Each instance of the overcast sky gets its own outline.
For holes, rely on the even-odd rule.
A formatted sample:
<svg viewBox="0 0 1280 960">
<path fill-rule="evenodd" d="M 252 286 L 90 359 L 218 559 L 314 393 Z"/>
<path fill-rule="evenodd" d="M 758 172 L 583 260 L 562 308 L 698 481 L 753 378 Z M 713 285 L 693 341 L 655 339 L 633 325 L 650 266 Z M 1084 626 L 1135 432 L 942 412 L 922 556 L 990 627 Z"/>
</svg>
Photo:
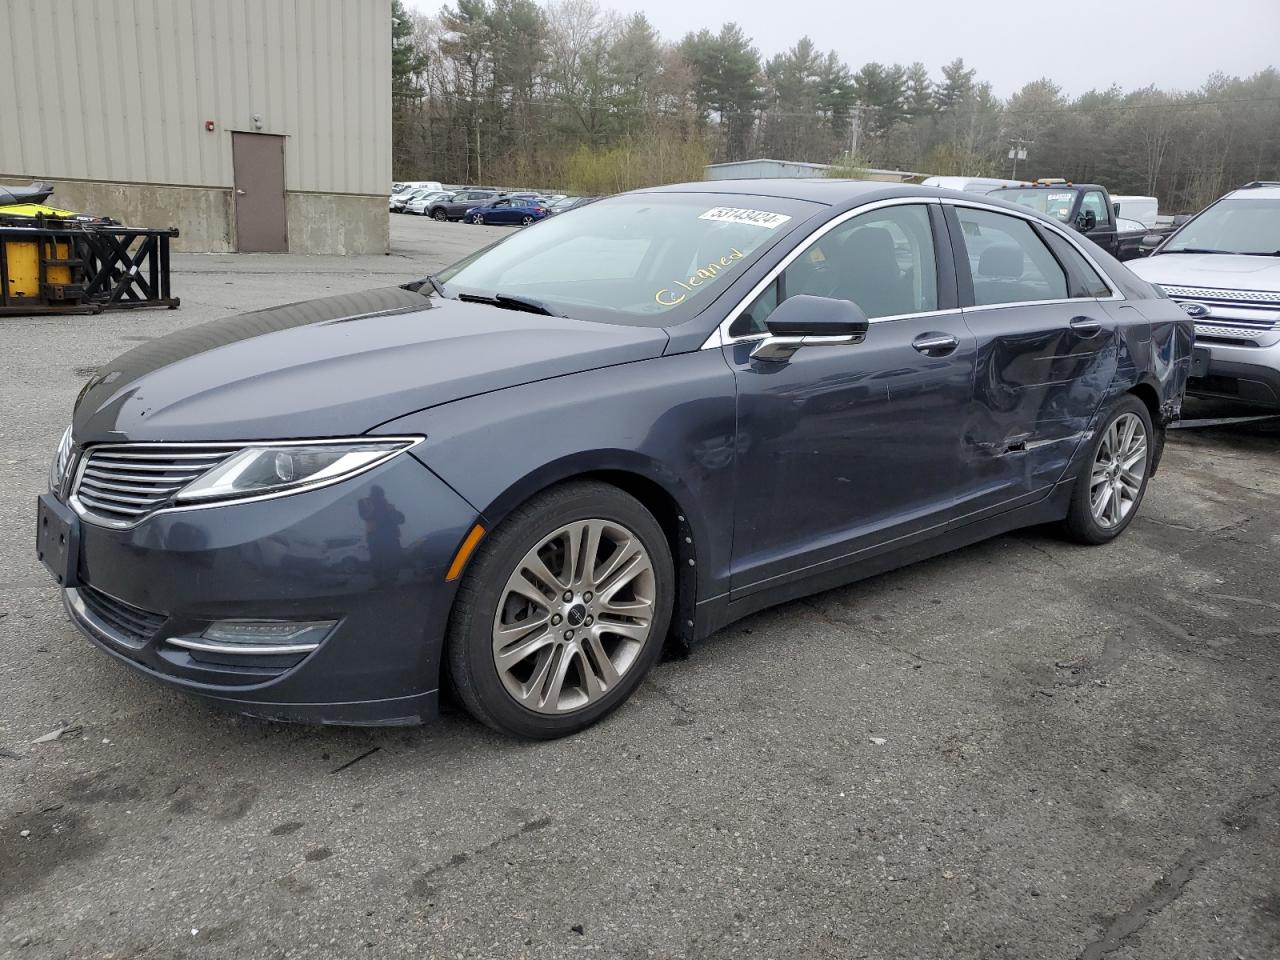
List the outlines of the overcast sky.
<svg viewBox="0 0 1280 960">
<path fill-rule="evenodd" d="M 1168 89 L 1195 89 L 1215 70 L 1243 76 L 1280 63 L 1280 0 L 1060 0 L 1059 4 L 1036 0 L 740 0 L 735 3 L 696 4 L 683 0 L 598 0 L 602 6 L 625 14 L 642 9 L 665 39 L 673 40 L 706 26 L 716 31 L 725 20 L 738 21 L 765 58 L 784 50 L 806 33 L 824 50 L 834 48 L 853 69 L 872 59 L 884 63 L 922 61 L 936 78 L 942 65 L 959 55 L 1004 97 L 1026 82 L 1047 75 L 1072 95 L 1114 84 L 1131 89 L 1153 84 Z M 408 5 L 430 14 L 439 10 L 440 0 L 405 0 Z"/>
</svg>

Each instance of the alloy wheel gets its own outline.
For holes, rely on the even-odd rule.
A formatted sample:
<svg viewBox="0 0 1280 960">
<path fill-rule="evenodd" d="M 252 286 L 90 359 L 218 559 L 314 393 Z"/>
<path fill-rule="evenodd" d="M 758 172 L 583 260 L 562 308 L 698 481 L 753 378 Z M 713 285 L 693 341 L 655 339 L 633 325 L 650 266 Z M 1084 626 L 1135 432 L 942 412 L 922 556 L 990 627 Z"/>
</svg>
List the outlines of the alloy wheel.
<svg viewBox="0 0 1280 960">
<path fill-rule="evenodd" d="M 1091 472 L 1089 496 L 1091 512 L 1098 525 L 1105 529 L 1111 529 L 1122 523 L 1136 505 L 1140 496 L 1148 458 L 1147 431 L 1140 417 L 1133 413 L 1123 413 L 1106 429 L 1096 453 Z"/>
<path fill-rule="evenodd" d="M 522 218 L 522 224 L 526 226 L 533 224 L 533 217 L 528 215 L 527 215 Z"/>
<path fill-rule="evenodd" d="M 657 582 L 652 559 L 638 536 L 619 522 L 589 518 L 564 525 L 528 551 L 507 580 L 500 597 L 492 628 L 493 661 L 506 691 L 518 704 L 538 713 L 559 714 L 585 707 L 609 693 L 635 664 L 646 644 L 652 641 Z"/>
<path fill-rule="evenodd" d="M 440 222 L 444 222 L 447 218 L 447 215 L 444 210 L 436 210 L 433 215 L 434 219 Z"/>
<path fill-rule="evenodd" d="M 483 218 L 481 214 L 477 214 L 472 217 L 472 224 L 483 225 Z"/>
</svg>

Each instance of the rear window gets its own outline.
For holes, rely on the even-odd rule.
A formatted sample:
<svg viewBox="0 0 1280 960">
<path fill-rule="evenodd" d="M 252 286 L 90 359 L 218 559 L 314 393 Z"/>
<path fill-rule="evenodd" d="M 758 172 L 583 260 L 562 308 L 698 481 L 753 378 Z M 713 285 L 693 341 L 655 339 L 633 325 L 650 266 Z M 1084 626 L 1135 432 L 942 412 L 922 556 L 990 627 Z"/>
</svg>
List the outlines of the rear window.
<svg viewBox="0 0 1280 960">
<path fill-rule="evenodd" d="M 459 262 L 436 276 L 450 298 L 461 294 L 489 298 L 497 294 L 535 299 L 557 314 L 582 319 L 661 326 L 682 322 L 698 314 L 769 249 L 823 207 L 819 204 L 794 199 L 716 194 L 658 193 L 621 195 L 578 208 L 570 218 L 553 217 Z"/>
<path fill-rule="evenodd" d="M 988 196 L 1025 207 L 1065 223 L 1068 221 L 1075 197 L 1075 192 L 1069 189 L 1049 188 L 1028 188 L 1024 189 L 1012 188 L 993 190 Z"/>
</svg>

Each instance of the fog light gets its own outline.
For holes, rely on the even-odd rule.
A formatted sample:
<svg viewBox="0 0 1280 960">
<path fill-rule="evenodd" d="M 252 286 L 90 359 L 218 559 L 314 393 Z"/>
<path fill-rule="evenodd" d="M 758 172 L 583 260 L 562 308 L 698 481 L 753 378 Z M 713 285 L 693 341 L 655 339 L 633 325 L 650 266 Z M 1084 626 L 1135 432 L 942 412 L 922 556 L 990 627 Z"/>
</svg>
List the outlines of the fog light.
<svg viewBox="0 0 1280 960">
<path fill-rule="evenodd" d="M 198 637 L 172 637 L 167 641 L 172 645 L 201 652 L 247 655 L 275 655 L 308 653 L 316 649 L 338 621 L 262 621 L 228 620 L 211 623 Z"/>
</svg>

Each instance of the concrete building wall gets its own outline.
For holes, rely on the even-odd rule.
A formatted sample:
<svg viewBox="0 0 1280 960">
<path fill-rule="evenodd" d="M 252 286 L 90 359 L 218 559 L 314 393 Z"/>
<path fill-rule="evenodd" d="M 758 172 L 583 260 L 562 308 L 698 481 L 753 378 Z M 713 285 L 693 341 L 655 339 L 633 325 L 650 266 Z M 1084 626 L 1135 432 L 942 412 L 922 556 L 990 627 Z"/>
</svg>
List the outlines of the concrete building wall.
<svg viewBox="0 0 1280 960">
<path fill-rule="evenodd" d="M 227 250 L 235 248 L 231 132 L 283 134 L 290 249 L 296 252 L 385 252 L 388 247 L 387 193 L 391 174 L 390 0 L 5 0 L 0 5 L 0 107 L 0 181 L 43 179 L 56 184 L 55 203 L 145 226 L 178 226 L 180 249 Z M 342 222 L 318 223 L 314 218 L 341 214 Z"/>
</svg>

